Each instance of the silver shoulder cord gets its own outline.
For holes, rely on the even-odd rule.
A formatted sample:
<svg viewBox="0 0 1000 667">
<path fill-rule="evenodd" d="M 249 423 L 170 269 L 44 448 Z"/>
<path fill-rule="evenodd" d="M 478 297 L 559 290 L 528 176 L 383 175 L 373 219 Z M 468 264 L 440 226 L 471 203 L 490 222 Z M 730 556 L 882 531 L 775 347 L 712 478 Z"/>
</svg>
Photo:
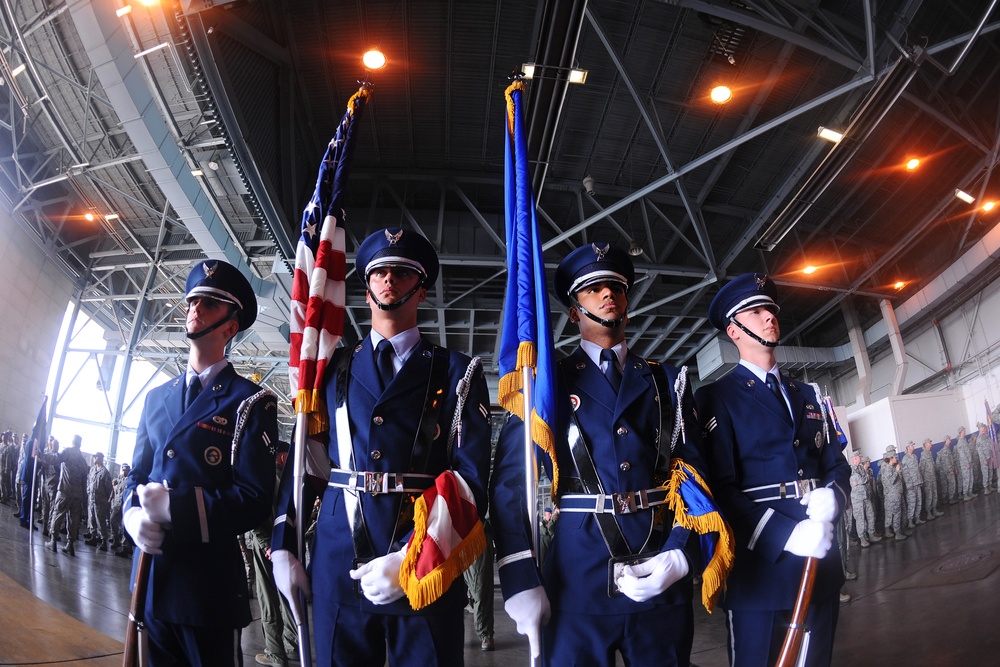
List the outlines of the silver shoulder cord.
<svg viewBox="0 0 1000 667">
<path fill-rule="evenodd" d="M 476 356 L 471 359 L 464 375 L 459 381 L 456 387 L 457 401 L 452 423 L 447 443 L 449 453 L 452 447 L 453 442 L 457 440 L 457 447 L 461 448 L 461 431 L 462 417 L 468 394 L 470 390 L 472 377 L 481 365 L 480 357 Z"/>
<path fill-rule="evenodd" d="M 674 385 L 674 389 L 677 400 L 677 406 L 671 440 L 670 451 L 673 452 L 680 437 L 686 444 L 686 434 L 684 429 L 683 406 L 683 397 L 686 389 L 688 368 L 686 365 L 680 368 Z"/>
<path fill-rule="evenodd" d="M 232 463 L 235 463 L 239 449 L 240 439 L 250 412 L 254 405 L 261 400 L 267 397 L 272 397 L 278 399 L 272 390 L 262 389 L 255 394 L 241 402 L 237 409 L 236 423 L 234 429 L 232 452 Z M 276 453 L 276 443 L 271 441 L 265 432 L 262 436 L 265 444 L 272 455 Z"/>
</svg>

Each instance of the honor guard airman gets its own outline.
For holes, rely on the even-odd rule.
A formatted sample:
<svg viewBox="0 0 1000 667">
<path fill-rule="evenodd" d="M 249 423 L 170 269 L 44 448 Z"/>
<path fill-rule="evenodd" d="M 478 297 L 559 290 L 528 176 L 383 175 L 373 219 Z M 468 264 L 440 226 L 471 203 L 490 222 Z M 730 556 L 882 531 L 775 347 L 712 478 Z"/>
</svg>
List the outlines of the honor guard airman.
<svg viewBox="0 0 1000 667">
<path fill-rule="evenodd" d="M 314 502 L 317 484 L 323 491 L 307 579 L 296 546 L 293 499 L 293 465 L 286 466 L 280 486 L 276 521 L 272 537 L 273 570 L 279 590 L 291 601 L 311 587 L 316 664 L 323 665 L 392 665 L 449 666 L 463 664 L 466 589 L 460 574 L 437 600 L 416 610 L 404 593 L 399 577 L 406 547 L 414 527 L 414 502 L 449 470 L 471 490 L 480 517 L 485 516 L 491 437 L 488 390 L 479 361 L 429 342 L 417 328 L 418 307 L 439 275 L 439 260 L 431 243 L 413 230 L 383 229 L 364 239 L 356 255 L 356 273 L 364 282 L 372 319 L 371 332 L 355 346 L 337 349 L 327 369 L 324 388 L 330 429 L 310 439 L 307 462 L 324 461 L 324 466 L 311 465 L 304 495 L 307 508 Z"/>
<path fill-rule="evenodd" d="M 269 513 L 274 495 L 274 453 L 277 440 L 276 396 L 237 374 L 224 355 L 228 341 L 254 323 L 258 307 L 251 285 L 237 268 L 219 260 L 200 261 L 191 271 L 186 282 L 186 332 L 190 348 L 187 373 L 151 390 L 147 395 L 137 433 L 132 466 L 127 479 L 123 501 L 123 524 L 140 550 L 152 555 L 145 609 L 145 624 L 152 664 L 227 665 L 242 664 L 240 633 L 251 621 L 247 579 L 237 537 L 255 526 Z"/>
<path fill-rule="evenodd" d="M 710 305 L 709 320 L 718 330 L 724 331 L 740 352 L 740 362 L 726 376 L 697 390 L 695 400 L 705 430 L 706 459 L 713 491 L 736 535 L 736 561 L 721 603 L 728 615 L 730 664 L 774 665 L 787 629 L 806 557 L 819 558 L 807 625 L 810 632 L 802 665 L 826 665 L 830 663 L 841 588 L 845 578 L 833 527 L 848 504 L 850 468 L 837 441 L 835 428 L 817 387 L 791 379 L 779 372 L 774 353 L 780 337 L 776 285 L 766 275 L 751 273 L 738 276 L 721 288 Z"/>
<path fill-rule="evenodd" d="M 635 279 L 631 258 L 618 247 L 597 243 L 576 249 L 561 261 L 555 275 L 555 292 L 581 333 L 580 346 L 558 364 L 557 418 L 554 428 L 556 459 L 560 469 L 557 522 L 540 569 L 533 556 L 531 531 L 536 518 L 526 518 L 523 422 L 513 415 L 500 436 L 495 461 L 490 501 L 505 610 L 546 665 L 614 665 L 618 652 L 627 664 L 688 665 L 693 638 L 692 575 L 701 573 L 696 533 L 676 523 L 663 483 L 680 460 L 701 472 L 700 436 L 684 371 L 645 360 L 628 349 L 625 338 L 629 289 Z M 550 459 L 540 454 L 538 459 L 547 465 Z"/>
</svg>

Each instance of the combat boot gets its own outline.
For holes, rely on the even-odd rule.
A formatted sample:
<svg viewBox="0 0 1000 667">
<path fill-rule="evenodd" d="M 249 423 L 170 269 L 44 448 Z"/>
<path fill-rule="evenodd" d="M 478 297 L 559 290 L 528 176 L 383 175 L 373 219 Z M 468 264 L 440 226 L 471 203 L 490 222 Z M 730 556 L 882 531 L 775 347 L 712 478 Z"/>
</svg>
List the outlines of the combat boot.
<svg viewBox="0 0 1000 667">
<path fill-rule="evenodd" d="M 53 552 L 57 551 L 58 541 L 56 540 L 50 540 L 45 542 L 45 548 L 47 548 L 53 551 Z"/>
<path fill-rule="evenodd" d="M 916 525 L 922 525 L 926 523 L 926 521 L 918 517 L 915 522 Z M 910 527 L 912 528 L 914 527 L 912 521 Z"/>
<path fill-rule="evenodd" d="M 898 541 L 902 541 L 907 539 L 907 535 L 900 532 L 895 534 L 895 538 L 894 539 Z"/>
<path fill-rule="evenodd" d="M 66 543 L 66 545 L 62 547 L 61 551 L 65 554 L 72 556 L 75 556 L 75 550 L 74 545 L 72 541 Z"/>
<path fill-rule="evenodd" d="M 944 512 L 938 509 L 935 509 L 934 511 L 934 515 L 937 517 L 939 517 L 944 516 Z"/>
<path fill-rule="evenodd" d="M 870 535 L 870 541 L 874 543 L 880 542 L 883 538 L 879 535 L 873 532 Z"/>
<path fill-rule="evenodd" d="M 860 540 L 860 544 L 862 548 L 866 548 L 870 547 L 870 543 L 868 539 L 864 537 L 863 536 Z"/>
<path fill-rule="evenodd" d="M 91 536 L 84 539 L 84 544 L 88 546 L 97 546 L 99 542 L 98 538 L 94 536 Z"/>
<path fill-rule="evenodd" d="M 894 537 L 894 532 L 892 528 L 888 527 L 886 527 L 884 531 L 884 535 L 886 538 L 890 538 Z"/>
<path fill-rule="evenodd" d="M 107 542 L 102 540 L 101 542 L 100 540 L 98 547 L 98 551 L 104 552 L 108 552 L 108 547 Z"/>
</svg>

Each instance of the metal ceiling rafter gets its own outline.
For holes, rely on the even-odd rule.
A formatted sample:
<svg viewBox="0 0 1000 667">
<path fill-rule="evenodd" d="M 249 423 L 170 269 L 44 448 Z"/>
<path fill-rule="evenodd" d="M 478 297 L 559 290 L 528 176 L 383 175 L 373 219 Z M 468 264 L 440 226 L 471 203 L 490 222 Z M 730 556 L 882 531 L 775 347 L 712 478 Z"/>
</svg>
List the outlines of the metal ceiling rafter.
<svg viewBox="0 0 1000 667">
<path fill-rule="evenodd" d="M 790 22 L 782 18 L 780 23 L 770 16 L 761 17 L 754 13 L 741 10 L 727 0 L 725 4 L 708 0 L 658 0 L 664 3 L 688 9 L 751 28 L 757 31 L 796 45 L 843 66 L 849 71 L 856 72 L 862 69 L 863 63 L 856 54 L 847 53 L 835 45 L 830 46 L 821 43 L 789 28 Z"/>
<path fill-rule="evenodd" d="M 668 173 L 674 172 L 674 165 L 660 127 L 654 123 L 649 113 L 621 59 L 594 15 L 588 8 L 584 14 L 615 67 L 619 77 L 626 87 L 639 114 L 656 147 Z M 715 261 L 702 212 L 691 200 L 681 180 L 677 179 L 673 183 L 694 230 L 702 250 L 700 254 L 706 260 L 711 270 L 715 271 Z M 631 237 L 626 232 L 622 236 Z"/>
</svg>

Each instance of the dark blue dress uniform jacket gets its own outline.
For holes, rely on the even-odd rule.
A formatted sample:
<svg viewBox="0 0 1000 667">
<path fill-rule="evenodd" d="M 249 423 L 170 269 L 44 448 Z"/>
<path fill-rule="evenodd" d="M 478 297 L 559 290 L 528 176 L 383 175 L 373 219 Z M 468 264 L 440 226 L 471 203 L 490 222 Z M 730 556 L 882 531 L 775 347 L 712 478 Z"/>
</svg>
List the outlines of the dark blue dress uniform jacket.
<svg viewBox="0 0 1000 667">
<path fill-rule="evenodd" d="M 736 559 L 720 604 L 727 609 L 791 610 L 806 559 L 784 551 L 784 546 L 796 523 L 809 517 L 798 499 L 790 498 L 756 503 L 741 490 L 800 479 L 818 479 L 821 486 L 833 487 L 839 506 L 838 517 L 847 505 L 850 471 L 831 422 L 827 424 L 831 442 L 826 439 L 820 399 L 810 385 L 782 377 L 791 404 L 794 425 L 767 386 L 748 369 L 738 364 L 728 375 L 696 391 L 698 414 L 706 428 L 706 457 L 714 496 L 736 536 Z M 845 579 L 835 536 L 833 547 L 819 563 L 813 600 L 824 600 L 838 593 Z"/>
<path fill-rule="evenodd" d="M 693 574 L 699 570 L 697 536 L 680 527 L 672 527 L 671 513 L 662 507 L 616 517 L 633 552 L 638 552 L 649 534 L 653 510 L 667 511 L 662 531 L 654 532 L 646 553 L 685 548 L 691 569 L 689 575 L 649 601 L 641 604 L 621 595 L 611 598 L 608 594 L 608 562 L 611 557 L 594 513 L 560 513 L 541 577 L 529 552 L 531 545 L 529 526 L 538 518 L 528 517 L 524 499 L 523 421 L 512 416 L 501 434 L 495 458 L 491 497 L 491 514 L 504 599 L 543 583 L 553 608 L 591 614 L 629 614 L 663 604 L 691 604 Z M 630 353 L 626 356 L 620 389 L 617 397 L 600 369 L 580 347 L 572 355 L 560 361 L 561 379 L 555 436 L 560 474 L 560 493 L 570 492 L 570 478 L 577 475 L 567 439 L 570 411 L 577 404 L 576 414 L 606 494 L 655 488 L 656 433 L 661 421 L 649 363 Z M 683 401 L 687 442 L 679 440 L 673 454 L 703 473 L 700 430 L 693 412 L 693 401 L 689 388 Z M 664 365 L 668 383 L 662 388 L 676 408 L 673 386 L 679 370 Z M 665 447 L 669 447 L 673 410 L 665 426 Z M 548 458 L 538 449 L 538 459 L 548 465 Z"/>
<path fill-rule="evenodd" d="M 237 443 L 233 443 L 239 404 L 263 390 L 257 384 L 239 376 L 230 364 L 200 394 L 187 411 L 183 411 L 184 375 L 148 392 L 138 430 L 131 471 L 127 479 L 123 510 L 139 505 L 136 486 L 149 482 L 166 483 L 169 489 L 172 526 L 166 532 L 161 555 L 152 556 L 146 612 L 161 621 L 201 627 L 242 628 L 251 622 L 245 567 L 236 537 L 258 525 L 270 512 L 274 494 L 274 451 L 277 440 L 277 402 L 272 393 L 253 403 Z"/>
<path fill-rule="evenodd" d="M 470 358 L 438 347 L 440 358 L 448 365 L 442 407 L 438 413 L 434 437 L 426 471 L 411 471 L 409 467 L 416 432 L 422 414 L 430 370 L 433 344 L 422 338 L 383 393 L 380 387 L 370 336 L 352 350 L 342 348 L 336 352 L 325 379 L 325 394 L 331 427 L 328 455 L 335 469 L 399 473 L 418 472 L 436 476 L 449 469 L 459 473 L 474 494 L 481 517 L 485 514 L 491 438 L 488 391 L 481 369 L 474 375 L 464 409 L 461 443 L 455 442 L 449 458 L 447 443 L 457 402 L 456 386 L 468 369 Z M 435 614 L 444 609 L 462 608 L 466 603 L 465 588 L 460 577 L 438 601 L 414 613 L 406 597 L 387 605 L 375 605 L 355 595 L 354 581 L 347 574 L 354 566 L 355 553 L 345 506 L 343 489 L 328 486 L 323 494 L 310 565 L 313 599 L 356 607 L 373 614 Z M 412 532 L 412 517 L 391 543 L 401 502 L 412 503 L 416 495 L 362 493 L 360 497 L 375 557 L 403 548 Z M 340 354 L 353 354 L 347 398 L 355 462 L 340 460 L 336 431 L 336 367 Z M 276 524 L 272 536 L 272 548 L 297 552 L 292 498 L 294 466 L 286 465 L 279 490 Z M 307 482 L 304 503 L 310 508 L 317 493 Z M 320 613 L 319 602 L 314 613 Z"/>
</svg>

